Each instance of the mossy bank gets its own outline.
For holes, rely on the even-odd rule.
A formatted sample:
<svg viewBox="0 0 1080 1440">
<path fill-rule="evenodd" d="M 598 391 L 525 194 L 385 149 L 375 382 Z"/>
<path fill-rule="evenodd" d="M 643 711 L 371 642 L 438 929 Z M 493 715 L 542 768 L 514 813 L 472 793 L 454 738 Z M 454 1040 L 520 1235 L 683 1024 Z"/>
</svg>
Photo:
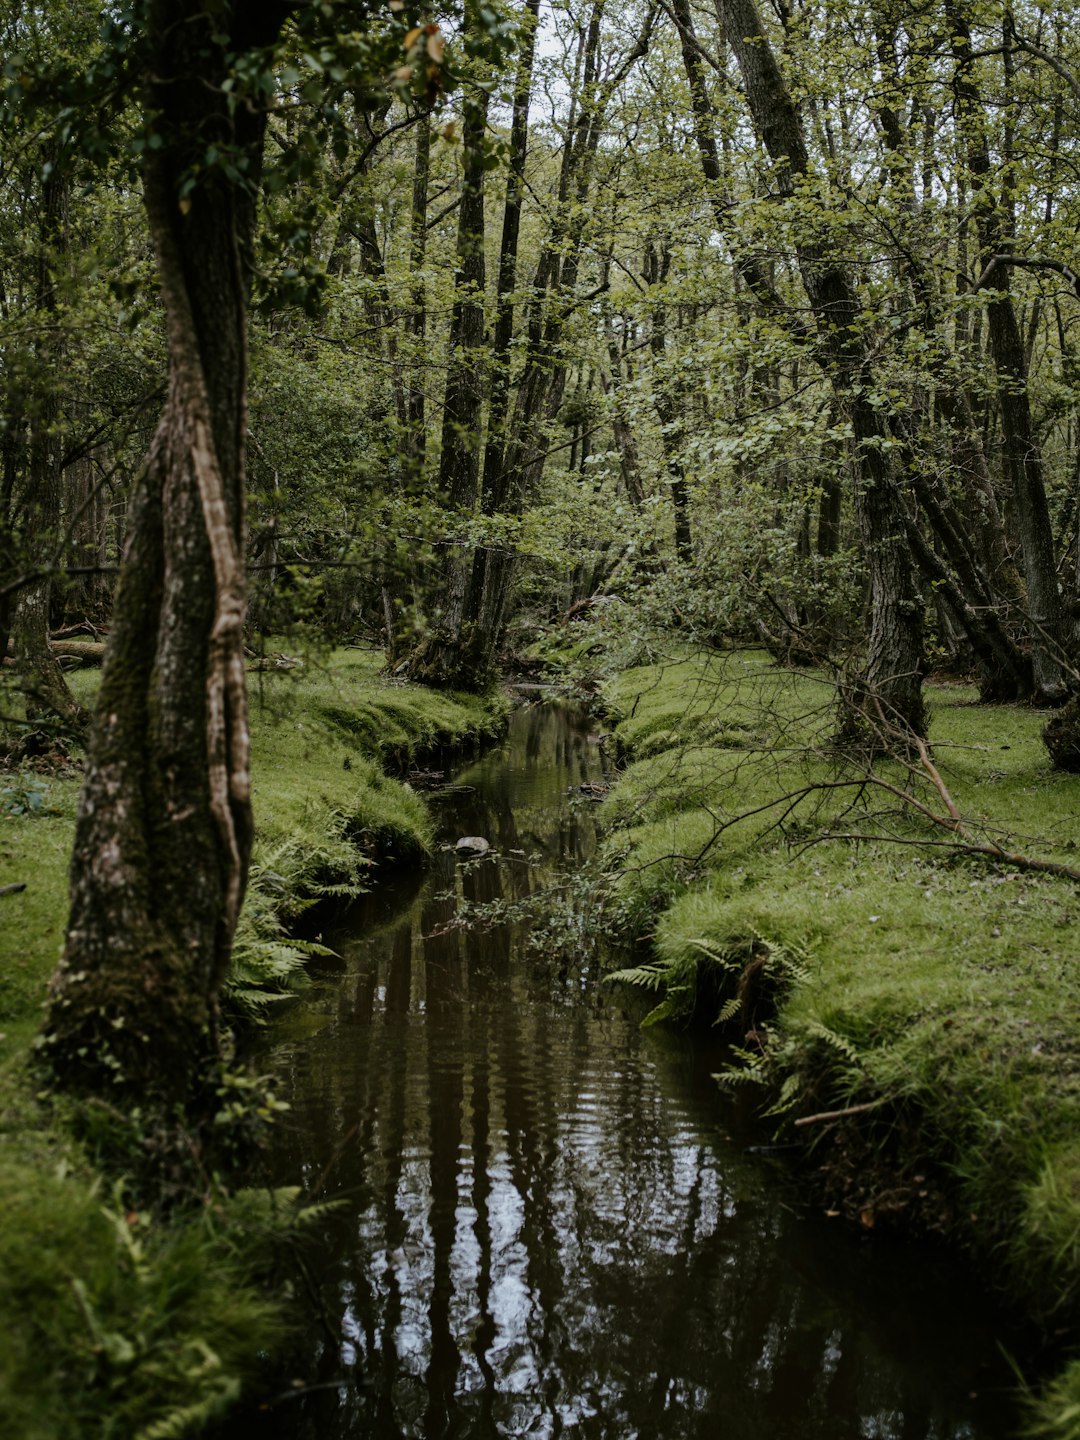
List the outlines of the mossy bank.
<svg viewBox="0 0 1080 1440">
<path fill-rule="evenodd" d="M 1026 708 L 976 705 L 973 690 L 930 685 L 931 748 L 921 755 L 857 760 L 838 752 L 836 690 L 822 678 L 783 670 L 753 652 L 717 656 L 687 655 L 625 671 L 606 686 L 606 702 L 629 765 L 605 804 L 608 857 L 616 870 L 615 903 L 622 928 L 650 946 L 630 977 L 658 992 L 656 1017 L 726 1023 L 740 1052 L 728 1084 L 756 1086 L 772 1124 L 806 1143 L 806 1174 L 820 1203 L 868 1228 L 894 1224 L 946 1232 L 969 1247 L 993 1277 L 1039 1321 L 1066 1331 L 1080 1319 L 1080 981 L 1075 936 L 1080 907 L 1080 778 L 1053 773 L 1039 737 L 1046 716 Z M 1032 1424 L 1058 1440 L 1080 1436 L 1079 1362 L 1043 1396 Z"/>
<path fill-rule="evenodd" d="M 28 1440 L 155 1439 L 196 1433 L 233 1403 L 264 1352 L 277 1343 L 287 1317 L 267 1281 L 274 1251 L 297 1221 L 290 1196 L 235 1192 L 211 1174 L 196 1206 L 177 1206 L 167 1220 L 135 1202 L 123 1178 L 97 1168 L 87 1116 L 36 1092 L 27 1061 L 66 919 L 67 868 L 79 781 L 77 762 L 58 774 L 54 766 L 0 771 L 0 1210 L 0 1324 L 10 1341 L 0 1348 L 0 1405 L 14 1433 Z M 432 843 L 432 824 L 426 805 L 406 780 L 410 766 L 469 751 L 501 731 L 507 710 L 503 699 L 450 696 L 385 681 L 376 654 L 340 650 L 325 660 L 258 672 L 250 677 L 257 843 L 229 995 L 234 1019 L 261 1010 L 302 980 L 303 950 L 287 934 L 290 921 L 311 899 L 366 888 L 377 865 L 420 860 Z M 243 1100 L 243 1077 L 221 1098 L 223 1118 Z M 272 1084 L 262 1110 L 246 1123 L 266 1123 L 273 1111 Z M 93 689 L 94 676 L 76 675 L 81 690 Z"/>
</svg>

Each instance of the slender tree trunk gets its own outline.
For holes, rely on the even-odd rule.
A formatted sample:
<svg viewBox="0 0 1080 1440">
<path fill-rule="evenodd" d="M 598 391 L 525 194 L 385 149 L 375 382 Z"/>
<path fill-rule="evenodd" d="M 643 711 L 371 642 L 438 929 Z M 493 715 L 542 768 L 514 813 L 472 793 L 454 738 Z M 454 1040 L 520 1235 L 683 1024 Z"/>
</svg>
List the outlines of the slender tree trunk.
<svg viewBox="0 0 1080 1440">
<path fill-rule="evenodd" d="M 43 381 L 30 418 L 23 531 L 39 562 L 51 552 L 59 558 L 63 488 L 59 437 L 60 399 L 57 387 L 62 358 L 54 334 L 57 318 L 57 299 L 53 265 L 66 246 L 66 177 L 55 163 L 42 187 L 35 281 L 36 310 L 50 321 L 36 350 Z M 29 720 L 57 717 L 81 731 L 88 716 L 71 691 L 49 643 L 52 575 L 44 572 L 17 592 L 11 624 L 13 647 Z"/>
<path fill-rule="evenodd" d="M 809 338 L 800 321 L 792 320 L 759 258 L 745 244 L 731 222 L 732 202 L 716 141 L 716 113 L 706 85 L 701 52 L 698 44 L 689 0 L 673 0 L 672 11 L 679 32 L 684 66 L 690 92 L 695 140 L 716 224 L 732 251 L 735 273 L 763 312 L 778 318 L 793 335 L 801 339 Z M 727 19 L 718 0 L 717 13 L 722 27 L 726 28 Z"/>
<path fill-rule="evenodd" d="M 636 63 L 648 51 L 655 11 L 647 11 L 638 39 L 618 66 L 601 71 L 600 40 L 605 0 L 594 0 L 582 38 L 580 104 L 572 116 L 571 137 L 563 153 L 557 209 L 537 266 L 526 324 L 526 359 L 516 399 L 512 426 L 488 500 L 493 512 L 519 514 L 529 493 L 536 488 L 543 470 L 547 429 L 561 402 L 567 371 L 562 345 L 565 324 L 574 306 L 582 247 L 590 215 L 589 200 L 602 127 L 612 95 Z M 494 656 L 502 633 L 515 565 L 512 553 L 490 551 L 486 554 L 476 627 L 490 655 Z"/>
<path fill-rule="evenodd" d="M 680 413 L 668 378 L 664 372 L 667 344 L 667 308 L 661 288 L 666 280 L 670 266 L 670 250 L 665 246 L 659 249 L 650 244 L 646 253 L 645 278 L 651 290 L 652 309 L 649 348 L 654 360 L 652 388 L 654 403 L 661 426 L 661 440 L 668 472 L 672 502 L 676 556 L 680 562 L 688 563 L 694 558 L 689 508 L 689 492 L 685 472 L 680 455 L 681 435 Z"/>
<path fill-rule="evenodd" d="M 461 202 L 458 215 L 457 271 L 445 390 L 438 486 L 444 507 L 451 517 L 466 518 L 472 514 L 479 500 L 487 337 L 485 318 L 485 173 L 488 91 L 479 88 L 465 97 L 463 126 L 464 170 Z M 478 679 L 472 674 L 473 618 L 466 609 L 474 556 L 455 539 L 445 564 L 445 581 L 441 589 L 441 611 L 410 667 L 415 678 L 434 684 L 472 689 Z"/>
<path fill-rule="evenodd" d="M 1041 451 L 1031 416 L 1024 342 L 1010 292 L 1011 274 L 1008 264 L 994 269 L 992 297 L 986 307 L 991 349 L 998 378 L 998 397 L 1006 455 L 1020 537 L 1032 643 L 1032 655 L 1036 697 L 1045 702 L 1061 701 L 1067 692 L 1063 666 L 1064 614 L 1057 574 L 1053 531 L 1046 494 Z M 991 158 L 984 113 L 974 76 L 970 30 L 965 16 L 952 5 L 948 10 L 956 70 L 953 83 L 962 125 L 966 133 L 967 155 L 983 269 L 1008 247 L 1007 234 L 1011 229 L 1007 199 L 1009 164 L 1003 165 L 1002 196 L 995 197 L 990 185 L 995 166 Z M 1012 53 L 1005 43 L 1006 59 Z"/>
<path fill-rule="evenodd" d="M 511 384 L 511 343 L 513 338 L 518 252 L 528 141 L 529 108 L 532 98 L 532 81 L 539 0 L 526 0 L 522 43 L 516 73 L 496 296 L 496 318 L 491 357 L 491 387 L 487 439 L 483 469 L 483 500 L 485 509 L 489 514 L 497 491 L 505 446 Z"/>
<path fill-rule="evenodd" d="M 636 441 L 628 413 L 629 408 L 625 394 L 626 378 L 624 373 L 623 358 L 610 315 L 605 319 L 605 336 L 611 368 L 610 377 L 602 367 L 600 373 L 601 388 L 609 402 L 613 436 L 620 459 L 620 467 L 628 500 L 635 510 L 640 510 L 644 500 L 644 490 Z M 628 321 L 625 313 L 622 318 L 622 337 L 625 345 Z"/>
<path fill-rule="evenodd" d="M 428 191 L 430 170 L 431 134 L 431 116 L 425 112 L 418 119 L 416 131 L 410 226 L 409 258 L 411 277 L 411 307 L 408 319 L 408 331 L 411 347 L 408 401 L 407 451 L 414 479 L 422 473 L 426 446 L 425 408 L 426 363 L 424 352 L 427 325 L 426 306 L 426 286 L 423 276 L 426 252 Z"/>
<path fill-rule="evenodd" d="M 857 448 L 859 471 L 856 500 L 869 574 L 870 623 L 867 640 L 866 685 L 892 725 L 923 735 L 925 722 L 921 683 L 923 665 L 922 606 L 914 581 L 904 527 L 904 505 L 888 463 L 886 428 L 869 395 L 872 381 L 863 314 L 852 279 L 840 258 L 796 231 L 796 249 L 802 278 L 818 327 L 820 348 L 838 395 L 849 416 Z M 752 0 L 718 0 L 718 7 L 743 77 L 747 101 L 766 149 L 776 167 L 775 185 L 786 194 L 812 177 L 800 121 Z"/>
</svg>

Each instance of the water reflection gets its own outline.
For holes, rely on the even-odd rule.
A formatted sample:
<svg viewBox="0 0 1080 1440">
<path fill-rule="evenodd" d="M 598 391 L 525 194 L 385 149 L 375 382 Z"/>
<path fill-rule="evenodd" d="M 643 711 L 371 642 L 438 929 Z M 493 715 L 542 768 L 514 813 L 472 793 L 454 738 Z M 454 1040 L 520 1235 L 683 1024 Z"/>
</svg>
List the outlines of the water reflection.
<svg viewBox="0 0 1080 1440">
<path fill-rule="evenodd" d="M 461 895 L 472 901 L 521 900 L 563 867 L 579 865 L 596 844 L 589 804 L 574 793 L 602 778 L 601 753 L 585 722 L 550 706 L 518 713 L 507 748 L 459 778 L 473 788 L 446 813 L 447 836 L 486 835 L 498 854 L 465 864 L 443 849 L 417 898 L 396 920 L 370 912 L 357 932 L 337 939 L 345 965 L 282 1026 L 272 1057 L 293 1108 L 273 1162 L 278 1181 L 316 1185 L 344 1203 L 326 1219 L 317 1254 L 323 1318 L 313 1322 L 291 1369 L 309 1388 L 252 1419 L 251 1434 L 298 1437 L 671 1437 L 987 1440 L 1007 1433 L 992 1390 L 1001 1381 L 991 1333 L 956 1297 L 957 1280 L 936 1257 L 860 1243 L 787 1205 L 784 1188 L 726 1135 L 709 1066 L 685 1037 L 643 1037 L 617 995 L 555 978 L 551 964 L 526 949 L 520 924 L 468 930 L 452 924 Z"/>
</svg>

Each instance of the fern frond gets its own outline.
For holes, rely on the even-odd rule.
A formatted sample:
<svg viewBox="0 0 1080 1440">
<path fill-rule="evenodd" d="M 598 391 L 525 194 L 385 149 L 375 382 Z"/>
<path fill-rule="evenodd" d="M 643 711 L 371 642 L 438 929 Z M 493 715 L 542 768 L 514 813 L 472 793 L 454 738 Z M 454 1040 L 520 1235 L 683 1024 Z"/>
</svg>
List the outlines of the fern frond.
<svg viewBox="0 0 1080 1440">
<path fill-rule="evenodd" d="M 746 943 L 724 942 L 718 945 L 699 937 L 687 938 L 685 943 L 701 952 L 705 957 L 724 969 L 730 969 L 740 962 L 739 952 L 747 950 Z"/>
<path fill-rule="evenodd" d="M 603 977 L 605 982 L 631 984 L 658 991 L 668 980 L 671 974 L 670 967 L 663 962 L 653 961 L 634 967 L 625 968 L 611 973 Z"/>
<path fill-rule="evenodd" d="M 861 1055 L 855 1044 L 849 1039 L 819 1021 L 811 1020 L 806 1025 L 807 1033 L 820 1040 L 828 1047 L 840 1055 L 851 1065 L 858 1067 L 861 1063 Z"/>
<path fill-rule="evenodd" d="M 200 1400 L 186 1406 L 174 1408 L 161 1418 L 142 1428 L 136 1435 L 136 1440 L 182 1440 L 186 1437 L 198 1434 L 213 1420 L 218 1418 L 239 1399 L 241 1385 L 236 1377 L 224 1375 L 217 1378 L 210 1393 Z"/>
<path fill-rule="evenodd" d="M 787 1114 L 798 1105 L 803 1092 L 803 1085 L 801 1077 L 793 1071 L 785 1077 L 775 1100 L 764 1113 L 769 1117 Z"/>
</svg>

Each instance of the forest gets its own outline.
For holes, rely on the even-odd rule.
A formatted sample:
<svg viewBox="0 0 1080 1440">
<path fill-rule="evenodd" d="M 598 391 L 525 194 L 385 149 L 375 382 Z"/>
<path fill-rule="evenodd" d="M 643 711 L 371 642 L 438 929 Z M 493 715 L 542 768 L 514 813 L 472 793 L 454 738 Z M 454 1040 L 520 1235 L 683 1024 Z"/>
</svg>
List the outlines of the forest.
<svg viewBox="0 0 1080 1440">
<path fill-rule="evenodd" d="M 1037 0 L 443 0 L 424 10 L 410 0 L 0 0 L 0 1209 L 0 1314 L 20 1338 L 0 1360 L 0 1396 L 21 1437 L 201 1435 L 267 1387 L 268 1358 L 295 1343 L 298 1282 L 282 1268 L 348 1187 L 333 1175 L 359 1131 L 342 1126 L 267 1185 L 257 1156 L 303 1107 L 289 1074 L 252 1057 L 345 952 L 332 926 L 407 874 L 441 876 L 459 909 L 428 895 L 410 933 L 402 1005 L 419 1004 L 420 945 L 453 937 L 426 966 L 495 967 L 484 936 L 508 925 L 510 961 L 557 1006 L 629 1005 L 637 1046 L 722 1036 L 716 1114 L 752 1113 L 751 1150 L 784 1151 L 798 1203 L 847 1226 L 854 1244 L 910 1243 L 965 1256 L 965 1287 L 1022 1318 L 992 1341 L 1016 1358 L 1001 1415 L 935 1414 L 933 1435 L 1080 1437 L 1080 987 L 1075 973 L 1080 773 L 1080 44 L 1071 7 Z M 519 1415 L 462 1421 L 461 1395 L 510 1387 L 475 1337 L 478 1370 L 427 1380 L 425 1419 L 383 1430 L 342 1399 L 336 1434 L 526 1433 Z M 468 808 L 492 778 L 459 767 L 522 743 L 535 764 L 580 765 L 513 818 Z M 459 1354 L 438 1287 L 453 1265 L 453 1153 L 430 1140 L 431 1353 Z M 626 1437 L 658 1423 L 620 1395 L 564 1432 Z M 448 1134 L 499 1108 L 430 1083 Z M 792 1434 L 842 1434 L 817 1392 Z M 527 710 L 561 705 L 559 741 Z"/>
</svg>

